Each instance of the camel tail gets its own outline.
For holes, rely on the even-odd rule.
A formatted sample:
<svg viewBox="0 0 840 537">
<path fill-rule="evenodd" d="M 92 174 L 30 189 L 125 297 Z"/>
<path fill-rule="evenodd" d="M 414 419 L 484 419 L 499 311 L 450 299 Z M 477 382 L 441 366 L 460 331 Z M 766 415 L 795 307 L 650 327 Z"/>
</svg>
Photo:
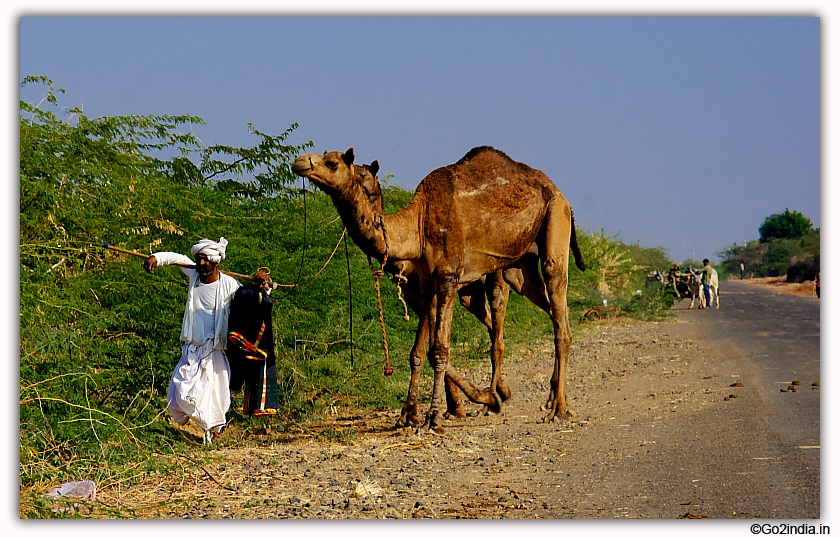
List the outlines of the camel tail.
<svg viewBox="0 0 840 537">
<path fill-rule="evenodd" d="M 576 228 L 574 214 L 570 208 L 571 218 L 571 230 L 570 247 L 575 259 L 575 263 L 579 270 L 584 271 L 586 270 L 586 266 L 583 260 L 582 256 L 577 239 L 576 232 Z"/>
</svg>

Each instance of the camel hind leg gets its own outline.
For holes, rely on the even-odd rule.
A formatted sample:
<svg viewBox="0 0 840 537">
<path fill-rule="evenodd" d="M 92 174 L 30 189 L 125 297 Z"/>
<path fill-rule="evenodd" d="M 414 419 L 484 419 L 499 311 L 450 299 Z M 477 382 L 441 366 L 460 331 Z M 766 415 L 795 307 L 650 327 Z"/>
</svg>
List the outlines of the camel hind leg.
<svg viewBox="0 0 840 537">
<path fill-rule="evenodd" d="M 485 296 L 485 279 L 480 279 L 458 290 L 458 298 L 462 305 L 481 322 L 487 327 L 492 342 L 492 323 L 490 311 Z M 447 411 L 443 414 L 445 419 L 460 418 L 466 418 L 466 413 L 461 402 L 460 389 L 449 373 L 446 373 L 444 381 Z"/>
<path fill-rule="evenodd" d="M 554 331 L 555 361 L 553 373 L 551 378 L 549 400 L 547 406 L 548 414 L 544 417 L 544 421 L 552 421 L 556 418 L 569 419 L 575 415 L 567 406 L 566 381 L 566 372 L 571 343 L 571 331 L 567 301 L 568 268 L 571 233 L 571 210 L 567 201 L 562 197 L 551 200 L 538 240 L 542 270 L 549 302 Z"/>
<path fill-rule="evenodd" d="M 511 267 L 504 271 L 504 278 L 514 291 L 530 300 L 534 304 L 545 312 L 550 314 L 550 308 L 551 308 L 544 281 L 540 272 L 540 259 L 538 254 L 529 253 L 524 256 Z"/>
<path fill-rule="evenodd" d="M 489 329 L 493 328 L 491 316 L 485 297 L 485 291 L 486 279 L 480 279 L 464 287 L 458 291 L 459 300 L 464 307 Z"/>
<path fill-rule="evenodd" d="M 485 286 L 491 313 L 491 327 L 489 331 L 491 342 L 491 353 L 492 377 L 489 389 L 490 393 L 498 393 L 502 401 L 508 400 L 511 396 L 511 391 L 506 385 L 501 375 L 502 365 L 504 361 L 504 323 L 511 287 L 504 279 L 502 271 L 486 276 L 486 282 Z M 485 407 L 484 411 L 485 415 L 490 411 L 499 412 L 502 408 Z"/>
</svg>

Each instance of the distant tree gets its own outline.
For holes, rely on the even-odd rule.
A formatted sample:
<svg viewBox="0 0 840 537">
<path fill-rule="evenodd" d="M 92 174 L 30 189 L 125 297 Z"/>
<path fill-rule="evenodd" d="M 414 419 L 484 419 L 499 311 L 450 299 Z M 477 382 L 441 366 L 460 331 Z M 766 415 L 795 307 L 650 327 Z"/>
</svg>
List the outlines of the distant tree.
<svg viewBox="0 0 840 537">
<path fill-rule="evenodd" d="M 790 211 L 787 207 L 784 213 L 771 215 L 766 218 L 759 228 L 760 242 L 765 243 L 773 239 L 797 239 L 802 237 L 809 233 L 813 227 L 811 220 L 798 211 Z"/>
<path fill-rule="evenodd" d="M 740 244 L 734 243 L 728 248 L 721 252 L 718 252 L 718 256 L 723 260 L 721 264 L 727 274 L 733 274 L 740 275 L 740 264 L 743 263 L 745 267 L 745 271 L 747 275 L 754 274 L 763 275 L 762 268 L 764 264 L 764 258 L 769 250 L 769 245 L 760 243 L 759 241 L 754 240 Z"/>
</svg>

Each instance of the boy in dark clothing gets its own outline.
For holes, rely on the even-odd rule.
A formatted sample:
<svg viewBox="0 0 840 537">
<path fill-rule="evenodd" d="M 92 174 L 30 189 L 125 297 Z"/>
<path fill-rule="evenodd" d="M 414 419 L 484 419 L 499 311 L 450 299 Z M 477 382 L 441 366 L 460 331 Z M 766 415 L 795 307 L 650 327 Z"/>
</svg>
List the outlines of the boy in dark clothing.
<svg viewBox="0 0 840 537">
<path fill-rule="evenodd" d="M 279 400 L 271 312 L 273 304 L 266 290 L 256 285 L 246 285 L 237 290 L 231 303 L 227 354 L 231 369 L 230 391 L 243 390 L 243 416 L 259 417 L 276 414 L 279 408 Z"/>
</svg>

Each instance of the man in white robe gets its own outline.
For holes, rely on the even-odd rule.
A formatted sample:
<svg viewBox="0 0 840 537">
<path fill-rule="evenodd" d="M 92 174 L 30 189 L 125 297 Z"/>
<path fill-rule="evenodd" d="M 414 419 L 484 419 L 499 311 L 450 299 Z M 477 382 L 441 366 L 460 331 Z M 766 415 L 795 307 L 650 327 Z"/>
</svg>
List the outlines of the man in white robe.
<svg viewBox="0 0 840 537">
<path fill-rule="evenodd" d="M 204 442 L 209 444 L 224 428 L 231 399 L 229 386 L 230 368 L 225 352 L 228 330 L 228 321 L 231 299 L 240 285 L 235 279 L 218 271 L 218 265 L 225 257 L 227 241 L 223 237 L 217 242 L 205 238 L 192 247 L 191 252 L 195 261 L 195 268 L 179 267 L 189 278 L 189 289 L 180 338 L 183 343 L 181 358 L 174 371 L 168 390 L 168 407 L 174 421 L 185 426 L 191 418 L 204 432 Z M 150 273 L 154 273 L 155 267 L 173 264 L 193 264 L 193 260 L 182 254 L 171 252 L 156 252 L 145 261 L 144 268 Z"/>
</svg>

